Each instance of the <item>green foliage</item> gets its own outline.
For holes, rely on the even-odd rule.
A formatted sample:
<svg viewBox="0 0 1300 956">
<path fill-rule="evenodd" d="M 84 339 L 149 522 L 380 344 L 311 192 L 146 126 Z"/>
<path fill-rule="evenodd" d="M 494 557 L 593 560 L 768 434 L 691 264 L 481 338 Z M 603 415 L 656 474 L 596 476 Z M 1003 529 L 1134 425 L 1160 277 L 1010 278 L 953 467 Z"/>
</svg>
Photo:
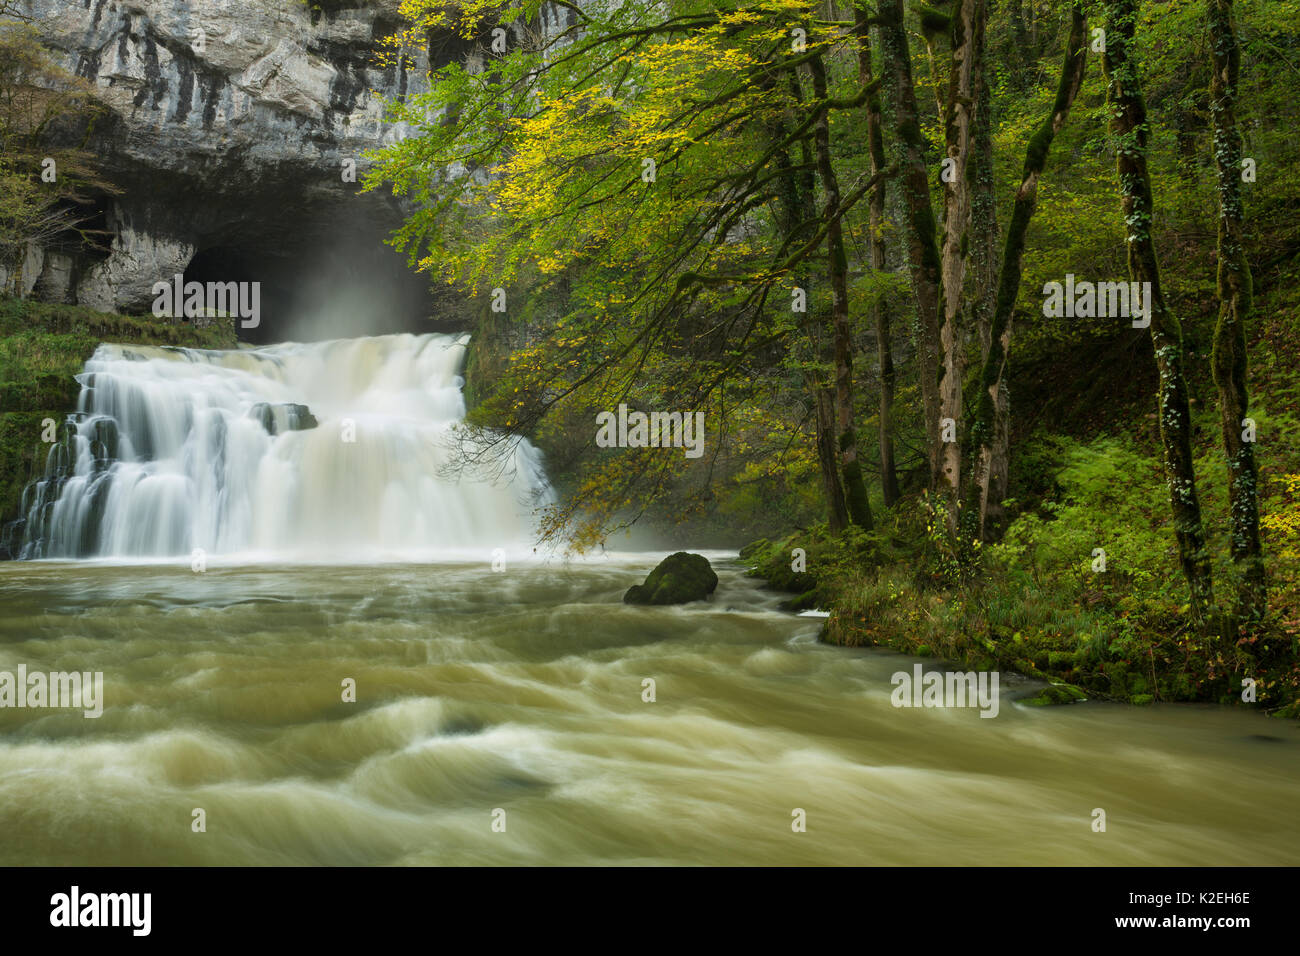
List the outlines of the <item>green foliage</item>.
<svg viewBox="0 0 1300 956">
<path fill-rule="evenodd" d="M 1229 699 L 1233 679 L 1250 669 L 1265 674 L 1266 706 L 1282 706 L 1300 686 L 1293 664 L 1300 619 L 1297 591 L 1296 455 L 1282 438 L 1296 433 L 1300 391 L 1293 356 L 1300 353 L 1300 288 L 1296 128 L 1300 0 L 1237 0 L 1243 59 L 1238 104 L 1245 151 L 1261 174 L 1243 189 L 1247 253 L 1259 283 L 1256 327 L 1251 330 L 1251 414 L 1259 424 L 1261 505 L 1277 614 L 1266 625 L 1206 640 L 1190 636 L 1160 455 L 1151 344 L 1126 321 L 1042 316 L 1042 286 L 1070 274 L 1093 282 L 1126 279 L 1129 233 L 1153 239 L 1169 308 L 1181 318 L 1195 460 L 1216 577 L 1228 582 L 1225 470 L 1208 363 L 1215 312 L 1215 175 L 1209 125 L 1205 8 L 1201 0 L 1140 4 L 1131 52 L 1142 66 L 1152 207 L 1126 222 L 1117 202 L 1116 155 L 1134 151 L 1137 135 L 1114 136 L 1099 56 L 1094 52 L 1069 121 L 1054 137 L 1027 235 L 1009 370 L 1013 437 L 1009 531 L 998 546 L 980 549 L 948 534 L 945 521 L 916 494 L 925 468 L 913 298 L 904 275 L 905 205 L 894 184 L 880 231 L 891 247 L 888 271 L 868 270 L 866 208 L 844 215 L 858 386 L 875 385 L 870 307 L 885 302 L 895 318 L 898 381 L 892 413 L 908 492 L 873 534 L 831 535 L 814 520 L 824 512 L 807 390 L 827 366 L 787 304 L 790 285 L 806 287 L 811 317 L 829 306 L 818 243 L 797 263 L 785 257 L 815 225 L 821 196 L 813 186 L 798 199 L 805 223 L 782 229 L 789 188 L 773 142 L 782 142 L 795 168 L 810 162 L 797 131 L 812 113 L 805 87 L 798 96 L 771 63 L 791 64 L 789 24 L 807 24 L 809 48 L 825 58 L 837 107 L 829 112 L 834 165 L 847 193 L 870 169 L 854 48 L 807 3 L 767 2 L 727 11 L 703 3 L 674 4 L 672 27 L 658 3 L 581 8 L 567 46 L 546 52 L 528 44 L 439 71 L 430 93 L 394 107 L 422 133 L 383 152 L 376 176 L 423 207 L 397 239 L 421 266 L 481 293 L 500 285 L 519 306 L 482 324 L 470 372 L 477 422 L 526 432 L 542 444 L 571 506 L 548 529 L 591 545 L 621 521 L 671 516 L 708 535 L 736 529 L 769 537 L 746 554 L 756 573 L 796 595 L 793 605 L 833 608 L 826 635 L 842 643 L 877 643 L 1046 676 L 1097 696 L 1136 700 Z M 1022 5 L 996 4 L 988 29 L 997 210 L 1005 229 L 1027 148 L 1044 141 L 1041 121 L 1053 106 L 1070 3 L 1036 2 L 1031 25 Z M 592 412 L 626 402 L 635 408 L 707 408 L 717 442 L 704 463 L 628 449 L 592 456 Z M 911 4 L 908 27 L 933 41 L 913 44 L 922 153 L 937 165 L 942 126 L 944 5 Z M 435 27 L 482 41 L 491 24 L 537 13 L 534 1 L 500 11 L 487 4 L 405 3 L 419 30 Z M 874 396 L 859 386 L 857 419 L 865 473 L 874 471 Z M 807 572 L 791 570 L 793 549 L 805 549 Z M 1106 550 L 1106 572 L 1091 570 L 1096 548 Z M 641 178 L 645 158 L 656 160 L 656 181 Z"/>
<path fill-rule="evenodd" d="M 1085 445 L 1061 441 L 1059 468 L 1053 480 L 1061 496 L 1043 501 L 1040 513 L 1024 513 L 1010 525 L 1002 543 L 993 547 L 996 554 L 1021 561 L 1034 571 L 1076 573 L 1081 580 L 1091 572 L 1094 548 L 1106 552 L 1106 572 L 1170 597 L 1181 589 L 1167 528 L 1167 507 L 1158 462 L 1116 438 L 1099 438 Z"/>
</svg>

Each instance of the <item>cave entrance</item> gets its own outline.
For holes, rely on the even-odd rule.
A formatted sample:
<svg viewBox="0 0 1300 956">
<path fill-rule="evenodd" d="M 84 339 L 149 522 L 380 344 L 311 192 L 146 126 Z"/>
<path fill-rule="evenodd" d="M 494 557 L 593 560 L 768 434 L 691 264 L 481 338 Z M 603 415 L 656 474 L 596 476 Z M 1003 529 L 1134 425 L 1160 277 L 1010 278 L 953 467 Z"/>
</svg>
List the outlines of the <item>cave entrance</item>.
<svg viewBox="0 0 1300 956">
<path fill-rule="evenodd" d="M 222 244 L 204 247 L 191 260 L 184 273 L 184 282 L 259 283 L 259 325 L 253 328 L 243 328 L 236 319 L 236 327 L 240 341 L 263 343 L 277 340 L 275 335 L 267 336 L 264 332 L 274 316 L 283 316 L 292 304 L 292 288 L 284 267 L 275 256 L 267 256 L 263 250 L 235 245 Z"/>
<path fill-rule="evenodd" d="M 186 282 L 258 282 L 260 286 L 260 324 L 254 328 L 236 327 L 240 340 L 254 345 L 285 341 L 315 341 L 402 332 L 431 332 L 436 326 L 429 320 L 433 309 L 428 278 L 411 270 L 404 256 L 384 243 L 394 223 L 359 218 L 355 205 L 347 211 L 335 210 L 285 223 L 242 223 L 239 238 L 217 237 L 194 256 L 183 274 Z"/>
</svg>

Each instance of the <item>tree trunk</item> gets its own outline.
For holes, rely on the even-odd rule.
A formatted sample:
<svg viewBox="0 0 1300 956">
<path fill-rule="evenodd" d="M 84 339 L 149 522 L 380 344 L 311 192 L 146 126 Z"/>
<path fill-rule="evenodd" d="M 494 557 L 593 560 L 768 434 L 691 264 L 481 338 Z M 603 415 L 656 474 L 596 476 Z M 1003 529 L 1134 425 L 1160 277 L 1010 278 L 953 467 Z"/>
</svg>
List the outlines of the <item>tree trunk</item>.
<svg viewBox="0 0 1300 956">
<path fill-rule="evenodd" d="M 828 107 L 821 106 L 813 131 L 818 173 L 825 193 L 824 217 L 827 222 L 827 247 L 832 300 L 833 373 L 838 451 L 843 484 L 850 517 L 854 524 L 871 530 L 872 517 L 859 457 L 856 433 L 852 377 L 853 345 L 847 279 L 848 266 L 840 216 L 841 197 L 838 180 L 831 157 Z M 828 86 L 824 63 L 821 56 L 814 56 L 809 64 L 815 98 L 822 103 L 828 98 Z"/>
<path fill-rule="evenodd" d="M 818 457 L 828 508 L 828 527 L 833 534 L 838 534 L 847 528 L 850 517 L 845 493 L 840 474 L 834 436 L 835 428 L 834 398 L 832 391 L 810 376 L 808 382 L 815 404 L 816 442 Z"/>
<path fill-rule="evenodd" d="M 1126 224 L 1130 280 L 1149 284 L 1145 307 L 1159 375 L 1158 409 L 1165 470 L 1181 568 L 1190 586 L 1190 609 L 1193 625 L 1203 633 L 1209 629 L 1213 607 L 1212 573 L 1195 482 L 1188 394 L 1182 366 L 1182 345 L 1180 324 L 1163 299 L 1152 227 L 1153 200 L 1146 158 L 1149 147 L 1149 124 L 1133 48 L 1139 0 L 1107 0 L 1106 50 L 1104 59 L 1112 117 L 1110 126 L 1115 135 L 1121 206 Z"/>
<path fill-rule="evenodd" d="M 835 440 L 836 433 L 834 396 L 820 375 L 812 371 L 804 371 L 805 386 L 813 403 L 815 431 L 815 444 L 826 502 L 828 525 L 833 534 L 841 532 L 849 525 L 849 514 Z M 778 171 L 778 210 L 783 237 L 790 238 L 803 221 L 803 212 L 813 201 L 815 182 L 808 168 L 809 160 L 806 141 L 801 141 L 803 171 L 796 172 L 787 149 L 779 148 L 774 156 Z M 801 326 L 815 358 L 823 354 L 814 314 L 804 314 Z M 788 134 L 787 123 L 779 120 L 772 124 L 771 134 L 775 143 L 783 142 Z M 797 102 L 803 102 L 798 76 L 791 72 L 789 89 Z M 807 275 L 795 275 L 795 285 L 808 290 Z"/>
<path fill-rule="evenodd" d="M 1004 382 L 1012 332 L 1011 322 L 1023 273 L 1024 240 L 1037 203 L 1037 189 L 1053 139 L 1065 123 L 1084 76 L 1086 63 L 1086 17 L 1080 4 L 1074 4 L 1062 69 L 1052 110 L 1028 143 L 1022 171 L 1022 181 L 1017 191 L 1005 241 L 994 313 L 989 331 L 971 440 L 976 451 L 970 491 L 978 501 L 980 537 L 990 541 L 993 523 L 998 519 L 1007 481 L 1009 437 L 1009 403 Z"/>
<path fill-rule="evenodd" d="M 969 249 L 971 216 L 971 194 L 968 170 L 974 114 L 976 105 L 975 68 L 980 56 L 975 44 L 983 39 L 984 0 L 954 0 L 951 16 L 951 61 L 945 120 L 946 159 L 944 165 L 944 231 L 941 258 L 943 301 L 943 320 L 940 337 L 943 371 L 940 381 L 940 419 L 952 421 L 954 431 L 962 424 L 963 382 L 967 363 L 965 354 L 968 316 L 964 309 L 966 270 Z M 960 436 L 955 434 L 955 440 L 944 442 L 940 448 L 940 492 L 945 502 L 950 533 L 957 534 L 962 473 Z"/>
<path fill-rule="evenodd" d="M 896 129 L 899 154 L 900 186 L 907 214 L 905 220 L 909 262 L 918 320 L 918 375 L 924 408 L 929 471 L 928 485 L 933 491 L 939 485 L 940 411 L 939 385 L 940 341 L 939 322 L 942 281 L 934 217 L 911 67 L 910 49 L 905 30 L 902 0 L 880 0 L 879 13 L 883 68 L 888 77 L 885 87 L 889 90 Z"/>
<path fill-rule="evenodd" d="M 876 296 L 870 310 L 875 331 L 880 380 L 879 399 L 879 438 L 881 483 L 884 506 L 890 509 L 900 497 L 895 458 L 892 417 L 895 385 L 895 374 L 892 355 L 892 320 L 890 303 L 882 296 Z M 886 246 L 883 235 L 886 194 L 883 187 L 872 191 L 869 203 L 869 265 L 873 272 L 880 273 L 886 270 Z M 866 105 L 867 134 L 872 176 L 880 174 L 887 165 L 883 137 L 883 113 L 879 95 L 872 91 Z M 873 84 L 873 71 L 869 21 L 866 12 L 855 7 L 855 29 L 858 45 L 859 81 L 864 88 Z"/>
<path fill-rule="evenodd" d="M 1252 443 L 1242 439 L 1248 407 L 1245 326 L 1252 314 L 1252 277 L 1243 242 L 1244 216 L 1241 200 L 1241 165 L 1242 143 L 1235 112 L 1238 85 L 1240 53 L 1233 21 L 1233 0 L 1207 0 L 1210 45 L 1213 61 L 1210 95 L 1214 153 L 1217 167 L 1219 204 L 1217 288 L 1220 306 L 1213 347 L 1213 370 L 1220 401 L 1223 438 L 1229 474 L 1229 496 L 1231 527 L 1231 555 L 1240 575 L 1234 612 L 1239 619 L 1257 620 L 1265 616 L 1267 595 L 1259 527 L 1257 472 Z"/>
<path fill-rule="evenodd" d="M 970 173 L 971 203 L 971 257 L 967 271 L 972 324 L 976 330 L 980 346 L 980 368 L 986 363 L 992 339 L 991 328 L 996 306 L 999 266 L 995 179 L 993 161 L 992 97 L 985 66 L 986 53 L 982 35 L 975 41 L 979 56 L 975 63 L 976 110 L 973 123 Z M 970 445 L 964 446 L 967 463 L 963 496 L 968 504 L 962 519 L 969 524 L 966 530 L 971 537 L 983 535 L 984 513 L 980 505 L 987 500 L 996 525 L 1001 524 L 1001 502 L 1007 498 L 1007 466 L 1009 462 L 1009 402 L 1005 382 L 1000 382 L 994 406 L 994 434 L 992 460 L 995 466 L 988 469 L 987 495 L 982 493 L 983 486 L 978 480 L 980 450 Z M 987 12 L 976 24 L 982 34 L 987 22 Z"/>
</svg>

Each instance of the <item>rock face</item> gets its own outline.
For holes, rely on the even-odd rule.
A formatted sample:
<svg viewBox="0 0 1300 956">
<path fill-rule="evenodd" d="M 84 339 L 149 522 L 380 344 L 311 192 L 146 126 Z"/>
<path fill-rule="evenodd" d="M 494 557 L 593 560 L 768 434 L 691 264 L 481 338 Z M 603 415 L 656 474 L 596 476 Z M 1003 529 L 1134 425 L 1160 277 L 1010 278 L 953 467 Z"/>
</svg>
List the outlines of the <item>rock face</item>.
<svg viewBox="0 0 1300 956">
<path fill-rule="evenodd" d="M 153 285 L 182 273 L 187 281 L 259 282 L 265 323 L 246 338 L 260 342 L 419 330 L 430 315 L 463 328 L 462 301 L 430 302 L 428 278 L 412 273 L 404 256 L 383 244 L 410 209 L 390 195 L 360 192 L 368 151 L 404 138 L 412 129 L 385 120 L 385 103 L 426 91 L 429 72 L 454 61 L 482 61 L 492 25 L 467 40 L 453 31 L 433 31 L 417 46 L 388 44 L 404 30 L 399 0 L 16 0 L 18 14 L 34 25 L 57 63 L 92 83 L 111 115 L 95 122 L 87 145 L 118 192 L 98 196 L 89 226 L 111 237 L 97 249 L 29 249 L 19 278 L 0 271 L 0 287 L 15 279 L 23 296 L 125 312 L 150 311 Z M 576 22 L 572 9 L 546 6 L 528 30 L 550 34 Z M 511 24 L 512 43 L 524 35 L 524 26 Z"/>
<path fill-rule="evenodd" d="M 401 209 L 388 197 L 358 195 L 359 185 L 344 180 L 345 162 L 355 162 L 358 180 L 368 166 L 362 153 L 409 134 L 407 128 L 384 121 L 382 97 L 400 98 L 424 88 L 431 54 L 444 60 L 457 54 L 454 38 L 420 49 L 401 49 L 387 67 L 379 64 L 382 39 L 400 30 L 395 0 L 201 0 L 20 0 L 19 12 L 30 19 L 60 65 L 93 82 L 112 119 L 97 125 L 92 145 L 106 175 L 123 192 L 101 198 L 102 226 L 113 236 L 107 253 L 70 256 L 32 248 L 23 271 L 23 290 L 48 300 L 80 303 L 105 310 L 144 311 L 152 305 L 152 283 L 195 268 L 231 280 L 257 279 L 259 270 L 274 284 L 276 263 L 295 257 L 320 260 L 325 272 L 346 256 L 316 247 L 375 245 L 399 220 Z"/>
<path fill-rule="evenodd" d="M 382 70 L 372 62 L 378 40 L 398 29 L 397 0 L 328 4 L 330 11 L 312 10 L 301 0 L 25 0 L 23 11 L 33 18 L 47 44 L 64 57 L 64 65 L 96 84 L 101 98 L 127 126 L 118 151 L 155 169 L 190 174 L 196 163 L 234 163 L 252 168 L 287 161 L 301 168 L 338 169 L 338 161 L 403 133 L 383 123 L 381 101 L 370 92 L 403 96 L 423 75 L 423 51 L 403 51 L 400 65 Z"/>
<path fill-rule="evenodd" d="M 717 587 L 718 578 L 707 559 L 700 555 L 684 552 L 677 552 L 664 559 L 648 576 L 644 584 L 631 586 L 624 596 L 623 603 L 641 605 L 669 605 L 707 599 Z"/>
</svg>

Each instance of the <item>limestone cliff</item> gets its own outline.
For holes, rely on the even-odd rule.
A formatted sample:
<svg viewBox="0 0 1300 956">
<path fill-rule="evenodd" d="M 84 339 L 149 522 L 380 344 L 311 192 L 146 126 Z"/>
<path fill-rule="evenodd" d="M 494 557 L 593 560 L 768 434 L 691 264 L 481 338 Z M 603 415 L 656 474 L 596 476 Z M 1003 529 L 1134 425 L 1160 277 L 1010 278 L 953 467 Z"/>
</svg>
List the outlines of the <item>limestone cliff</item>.
<svg viewBox="0 0 1300 956">
<path fill-rule="evenodd" d="M 431 48 L 405 50 L 387 67 L 376 56 L 381 40 L 399 29 L 396 0 L 264 0 L 23 0 L 20 7 L 61 65 L 92 82 L 111 111 L 111 122 L 97 126 L 93 144 L 107 177 L 123 190 L 102 199 L 102 225 L 112 236 L 107 256 L 31 249 L 23 274 L 24 291 L 45 299 L 119 310 L 146 310 L 153 282 L 187 270 L 217 272 L 222 279 L 254 278 L 253 273 L 298 270 L 314 261 L 325 272 L 375 268 L 367 259 L 377 247 L 394 259 L 378 242 L 401 215 L 392 199 L 357 195 L 359 187 L 341 175 L 345 159 L 364 167 L 363 152 L 409 132 L 384 120 L 382 102 L 423 88 Z M 435 58 L 459 55 L 453 38 L 432 49 Z"/>
</svg>

